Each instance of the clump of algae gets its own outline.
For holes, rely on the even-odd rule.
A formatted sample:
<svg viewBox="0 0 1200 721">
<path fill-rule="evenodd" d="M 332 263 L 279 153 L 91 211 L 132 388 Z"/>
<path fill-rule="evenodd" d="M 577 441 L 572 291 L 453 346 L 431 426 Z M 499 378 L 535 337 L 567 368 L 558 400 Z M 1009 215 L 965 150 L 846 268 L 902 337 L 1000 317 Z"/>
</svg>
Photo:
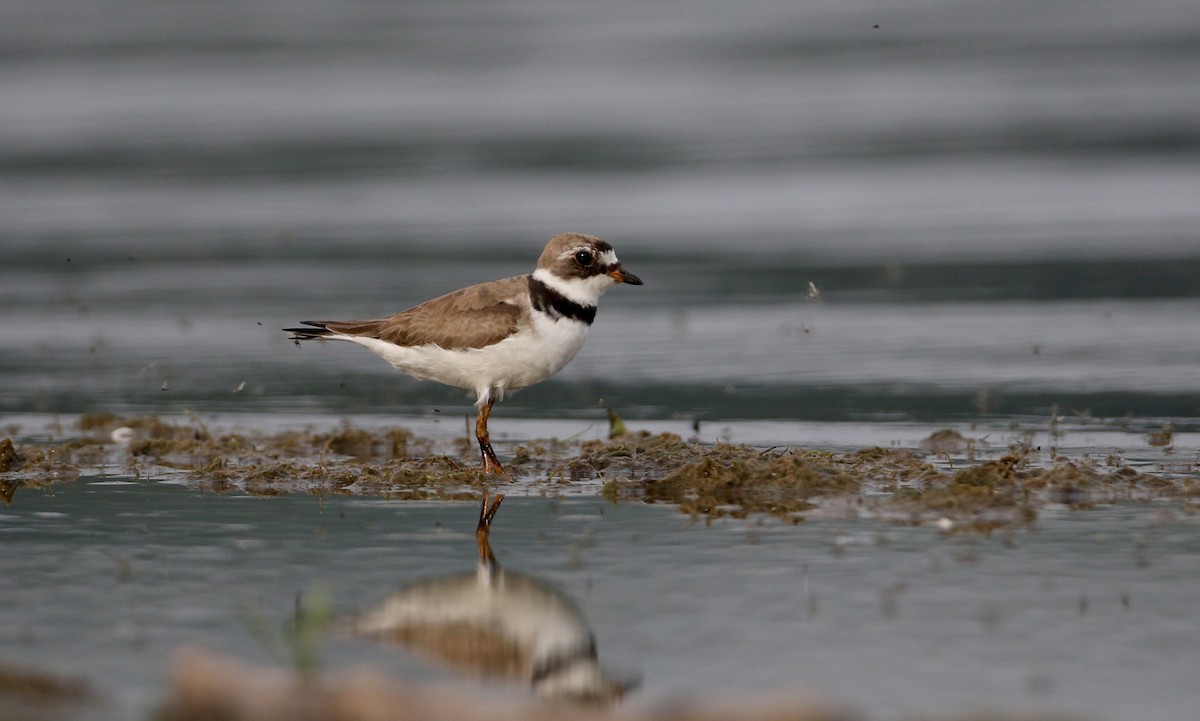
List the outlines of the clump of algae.
<svg viewBox="0 0 1200 721">
<path fill-rule="evenodd" d="M 289 431 L 258 437 L 226 435 L 209 438 L 199 449 L 184 448 L 199 460 L 190 466 L 192 478 L 215 489 L 235 487 L 254 494 L 275 494 L 303 490 L 311 492 L 341 492 L 411 499 L 474 497 L 464 489 L 484 487 L 484 479 L 478 469 L 442 455 L 411 456 L 409 452 L 426 450 L 428 442 L 417 439 L 407 429 L 397 428 L 374 432 L 344 424 L 331 432 Z"/>
<path fill-rule="evenodd" d="M 667 502 L 676 504 L 685 512 L 710 518 L 725 516 L 743 517 L 751 513 L 766 513 L 797 522 L 802 519 L 801 513 L 815 508 L 824 499 L 837 498 L 857 500 L 866 493 L 897 485 L 910 479 L 927 477 L 935 471 L 916 454 L 902 449 L 867 448 L 850 454 L 792 449 L 764 451 L 747 445 L 718 444 L 711 448 L 696 446 L 681 456 L 685 460 L 662 475 L 638 481 L 615 479 L 606 484 L 604 492 L 609 498 L 640 497 L 649 502 Z"/>
<path fill-rule="evenodd" d="M 683 510 L 708 516 L 729 514 L 740 517 L 755 511 L 784 515 L 812 509 L 812 499 L 835 494 L 858 494 L 860 490 L 859 478 L 812 453 L 786 452 L 767 456 L 725 458 L 709 457 L 697 463 L 686 464 L 647 488 L 647 498 L 670 500 Z"/>
<path fill-rule="evenodd" d="M 582 443 L 576 456 L 561 462 L 549 470 L 549 475 L 561 480 L 574 481 L 604 477 L 646 478 L 662 474 L 687 463 L 699 461 L 711 454 L 757 453 L 751 448 L 723 444 L 709 447 L 693 442 L 686 441 L 676 434 L 668 433 L 653 434 L 641 431 L 618 436 L 607 441 L 586 441 Z"/>
<path fill-rule="evenodd" d="M 1101 464 L 1088 457 L 1077 458 L 1053 457 L 1049 464 L 1036 463 L 1027 447 L 1015 447 L 1003 456 L 954 471 L 940 471 L 899 490 L 890 501 L 893 509 L 909 511 L 912 520 L 927 520 L 934 516 L 957 520 L 959 530 L 985 531 L 1035 521 L 1042 506 L 1055 503 L 1078 509 L 1104 503 L 1162 498 L 1190 499 L 1196 496 L 1197 480 L 1187 477 L 1172 479 L 1139 471 L 1127 465 Z"/>
<path fill-rule="evenodd" d="M 196 472 L 195 477 L 200 485 L 217 490 L 236 488 L 255 495 L 278 495 L 298 491 L 317 493 L 340 492 L 377 496 L 403 500 L 464 500 L 477 498 L 479 489 L 484 488 L 486 480 L 477 468 L 465 466 L 447 457 L 436 456 L 422 459 L 394 459 L 381 463 L 365 464 L 282 462 L 242 465 L 231 468 L 207 467 Z"/>
<path fill-rule="evenodd" d="M 764 513 L 795 523 L 810 514 L 867 514 L 906 523 L 951 522 L 960 531 L 987 531 L 1033 523 L 1041 507 L 1054 502 L 1081 509 L 1095 503 L 1154 498 L 1195 498 L 1200 484 L 1192 475 L 1169 479 L 1111 461 L 1102 464 L 1088 457 L 1072 459 L 1054 455 L 1049 464 L 1040 463 L 1026 446 L 1016 446 L 1000 457 L 957 468 L 930 461 L 947 455 L 943 448 L 929 456 L 911 449 L 870 447 L 847 453 L 790 449 L 762 451 L 749 446 L 723 444 L 707 447 L 686 443 L 675 437 L 638 436 L 585 447 L 579 458 L 565 464 L 577 470 L 581 464 L 606 471 L 634 470 L 628 476 L 612 476 L 602 491 L 612 501 L 628 498 L 676 504 L 683 512 L 711 519 Z M 973 459 L 978 448 L 966 448 Z"/>
<path fill-rule="evenodd" d="M 812 508 L 811 500 L 816 497 L 842 494 L 857 495 L 861 489 L 861 479 L 818 453 L 792 452 L 746 455 L 744 448 L 728 447 L 724 453 L 715 453 L 698 461 L 679 467 L 661 479 L 646 485 L 646 499 L 674 502 L 686 512 L 710 516 L 732 515 L 740 518 L 752 512 L 786 515 Z"/>
<path fill-rule="evenodd" d="M 950 522 L 954 530 L 985 531 L 1031 523 L 1046 504 L 1057 503 L 1080 509 L 1097 503 L 1168 498 L 1191 502 L 1200 496 L 1200 477 L 1194 464 L 1150 474 L 1126 464 L 1119 453 L 1102 459 L 1050 455 L 1047 461 L 1027 444 L 1015 444 L 992 460 L 976 458 L 994 453 L 952 431 L 935 433 L 919 449 L 870 447 L 842 454 L 824 450 L 766 449 L 727 443 L 704 445 L 671 433 L 626 432 L 604 441 L 537 440 L 516 447 L 508 467 L 521 478 L 560 484 L 601 481 L 607 499 L 675 504 L 682 512 L 709 519 L 767 513 L 793 523 L 813 514 L 881 517 L 904 523 Z M 73 479 L 88 467 L 149 479 L 181 475 L 200 488 L 268 495 L 291 493 L 349 493 L 403 499 L 467 499 L 499 479 L 482 475 L 468 446 L 460 459 L 433 452 L 433 443 L 404 429 L 368 430 L 345 423 L 328 430 L 301 429 L 269 433 L 250 431 L 213 432 L 195 416 L 172 423 L 152 416 L 130 417 L 96 413 L 79 419 L 79 434 L 63 442 L 19 445 L 11 439 L 0 439 L 0 500 L 10 503 L 15 489 Z M 965 453 L 966 459 L 952 460 L 951 453 Z"/>
<path fill-rule="evenodd" d="M 272 433 L 236 432 L 214 433 L 194 415 L 187 422 L 173 423 L 151 416 L 125 418 L 110 414 L 83 415 L 79 423 L 80 435 L 62 444 L 15 446 L 9 438 L 0 444 L 0 460 L 6 470 L 17 471 L 11 489 L 40 483 L 77 477 L 83 467 L 110 469 L 114 467 L 140 478 L 183 474 L 199 486 L 216 491 L 239 489 L 249 493 L 271 495 L 293 492 L 344 492 L 412 498 L 471 497 L 465 489 L 482 487 L 484 480 L 478 470 L 447 457 L 427 454 L 429 444 L 401 428 L 370 431 L 347 424 L 323 433 L 310 429 Z"/>
<path fill-rule="evenodd" d="M 10 438 L 0 439 L 0 502 L 10 506 L 17 489 L 22 487 L 35 488 L 73 480 L 79 477 L 81 471 L 74 461 L 75 450 L 69 447 L 47 446 L 16 446 Z"/>
</svg>

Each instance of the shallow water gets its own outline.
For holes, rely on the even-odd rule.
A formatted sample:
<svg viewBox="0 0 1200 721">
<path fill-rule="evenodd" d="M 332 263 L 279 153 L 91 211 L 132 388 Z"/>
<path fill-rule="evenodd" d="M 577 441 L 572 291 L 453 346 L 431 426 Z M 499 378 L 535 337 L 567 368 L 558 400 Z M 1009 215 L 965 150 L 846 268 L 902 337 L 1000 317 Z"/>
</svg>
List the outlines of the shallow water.
<svg viewBox="0 0 1200 721">
<path fill-rule="evenodd" d="M 947 536 L 932 528 L 814 519 L 794 528 L 770 521 L 697 524 L 667 507 L 625 503 L 615 507 L 593 496 L 555 499 L 513 497 L 500 510 L 492 540 L 502 565 L 549 580 L 580 603 L 596 634 L 602 662 L 616 673 L 643 681 L 628 703 L 646 705 L 682 696 L 807 692 L 848 704 L 877 719 L 988 708 L 1068 711 L 1099 719 L 1188 719 L 1194 712 L 1194 670 L 1200 659 L 1200 627 L 1192 601 L 1200 590 L 1200 543 L 1194 518 L 1168 505 L 1049 511 L 1034 532 L 1001 537 Z M 288 619 L 297 593 L 327 587 L 341 612 L 365 607 L 404 582 L 473 567 L 475 504 L 403 503 L 340 497 L 210 495 L 169 484 L 87 478 L 46 491 L 24 491 L 0 517 L 5 553 L 0 560 L 0 583 L 8 610 L 0 624 L 2 645 L 28 664 L 85 675 L 110 704 L 97 716 L 130 718 L 162 698 L 167 658 L 180 644 L 195 644 L 269 664 L 238 616 L 238 603 L 259 603 L 272 618 Z M 335 638 L 323 650 L 326 671 L 367 661 L 411 680 L 451 679 L 374 643 Z"/>
</svg>

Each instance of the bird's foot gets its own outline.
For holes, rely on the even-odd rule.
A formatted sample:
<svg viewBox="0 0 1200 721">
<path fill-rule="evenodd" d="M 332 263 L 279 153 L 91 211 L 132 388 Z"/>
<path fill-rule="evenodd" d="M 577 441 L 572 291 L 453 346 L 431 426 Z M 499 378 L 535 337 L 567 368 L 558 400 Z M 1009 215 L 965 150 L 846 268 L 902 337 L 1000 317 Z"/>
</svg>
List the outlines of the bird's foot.
<svg viewBox="0 0 1200 721">
<path fill-rule="evenodd" d="M 489 442 L 485 441 L 480 441 L 480 447 L 482 459 L 482 469 L 485 474 L 496 474 L 502 476 L 511 482 L 512 478 L 499 462 L 493 449 Z"/>
</svg>

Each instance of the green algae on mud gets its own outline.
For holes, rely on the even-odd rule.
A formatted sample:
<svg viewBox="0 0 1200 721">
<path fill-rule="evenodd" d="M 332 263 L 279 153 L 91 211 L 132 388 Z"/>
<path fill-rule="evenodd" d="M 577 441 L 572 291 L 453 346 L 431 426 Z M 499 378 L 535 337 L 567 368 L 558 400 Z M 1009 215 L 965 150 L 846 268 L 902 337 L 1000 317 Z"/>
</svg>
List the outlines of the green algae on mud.
<svg viewBox="0 0 1200 721">
<path fill-rule="evenodd" d="M 1184 463 L 1169 472 L 1149 473 L 1125 464 L 1120 455 L 1067 457 L 1019 443 L 999 452 L 999 458 L 978 460 L 989 452 L 953 430 L 933 432 L 917 449 L 870 447 L 851 452 L 768 448 L 729 443 L 703 444 L 669 433 L 628 432 L 605 441 L 541 440 L 515 446 L 509 466 L 520 483 L 551 491 L 593 483 L 608 500 L 675 504 L 681 512 L 708 519 L 767 514 L 795 524 L 812 515 L 867 516 L 908 523 L 936 523 L 945 529 L 983 531 L 1032 523 L 1047 503 L 1082 509 L 1097 503 L 1173 499 L 1191 508 L 1200 492 L 1196 463 Z M 0 498 L 9 503 L 18 487 L 36 487 L 74 479 L 90 468 L 140 479 L 179 479 L 198 488 L 220 492 L 236 490 L 257 495 L 344 493 L 400 499 L 468 500 L 484 489 L 516 487 L 479 471 L 469 444 L 458 445 L 455 456 L 435 451 L 435 444 L 402 428 L 370 431 L 345 422 L 325 432 L 309 428 L 268 433 L 253 431 L 214 431 L 194 415 L 177 423 L 150 416 L 124 418 L 109 414 L 82 415 L 74 430 L 57 443 L 19 444 L 0 438 Z M 966 458 L 954 460 L 950 453 L 966 451 Z"/>
</svg>

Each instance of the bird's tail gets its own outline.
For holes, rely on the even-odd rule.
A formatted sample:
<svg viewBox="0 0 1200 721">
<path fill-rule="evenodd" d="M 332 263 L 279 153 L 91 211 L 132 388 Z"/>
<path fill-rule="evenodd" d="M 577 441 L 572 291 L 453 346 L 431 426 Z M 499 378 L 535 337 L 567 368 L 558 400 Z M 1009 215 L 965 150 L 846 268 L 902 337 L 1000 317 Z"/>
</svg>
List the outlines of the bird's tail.
<svg viewBox="0 0 1200 721">
<path fill-rule="evenodd" d="M 301 321 L 304 325 L 312 327 L 302 328 L 286 328 L 282 331 L 290 333 L 289 340 L 297 341 L 327 338 L 335 333 L 326 327 L 326 322 L 320 321 Z"/>
</svg>

